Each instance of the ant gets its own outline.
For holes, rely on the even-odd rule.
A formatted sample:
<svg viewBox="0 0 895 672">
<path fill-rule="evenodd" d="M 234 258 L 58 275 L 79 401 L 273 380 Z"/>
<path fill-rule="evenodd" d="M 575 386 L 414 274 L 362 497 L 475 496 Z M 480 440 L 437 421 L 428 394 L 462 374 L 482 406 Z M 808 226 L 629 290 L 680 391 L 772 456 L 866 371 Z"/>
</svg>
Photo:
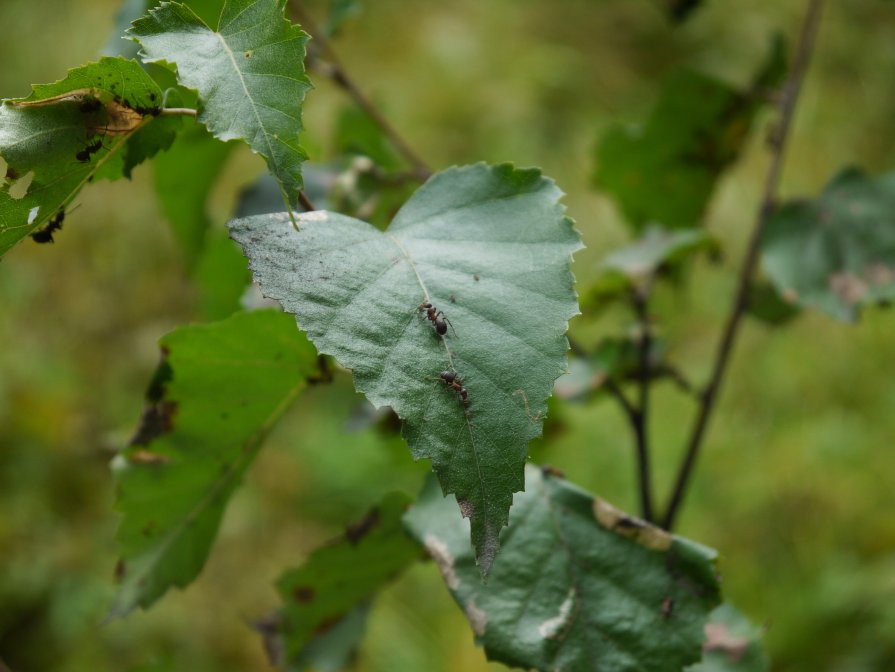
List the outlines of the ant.
<svg viewBox="0 0 895 672">
<path fill-rule="evenodd" d="M 38 243 L 54 243 L 53 233 L 61 229 L 63 221 L 65 217 L 65 211 L 61 208 L 49 221 L 45 227 L 31 234 L 31 238 Z"/>
<path fill-rule="evenodd" d="M 462 406 L 467 407 L 469 406 L 468 392 L 462 384 L 462 380 L 457 373 L 450 371 L 442 371 L 439 378 L 450 388 L 457 392 L 459 401 Z"/>
<path fill-rule="evenodd" d="M 427 317 L 433 324 L 436 333 L 440 336 L 446 335 L 449 324 L 456 337 L 456 333 L 451 323 L 441 310 L 437 310 L 432 303 L 426 301 L 418 306 L 418 310 L 424 311 Z"/>
<path fill-rule="evenodd" d="M 103 143 L 102 138 L 94 142 L 89 144 L 82 150 L 76 153 L 75 157 L 79 162 L 86 163 L 90 161 L 93 154 L 94 154 L 103 148 Z"/>
</svg>

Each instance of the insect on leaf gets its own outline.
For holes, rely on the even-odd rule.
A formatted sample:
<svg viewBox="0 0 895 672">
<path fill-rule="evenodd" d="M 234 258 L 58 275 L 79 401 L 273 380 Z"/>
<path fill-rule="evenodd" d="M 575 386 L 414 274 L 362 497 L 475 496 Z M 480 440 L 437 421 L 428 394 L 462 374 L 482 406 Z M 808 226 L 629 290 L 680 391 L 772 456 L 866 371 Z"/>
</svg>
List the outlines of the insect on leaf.
<svg viewBox="0 0 895 672">
<path fill-rule="evenodd" d="M 498 550 L 498 533 L 506 523 L 513 492 L 523 489 L 523 470 L 529 441 L 539 435 L 554 380 L 566 370 L 567 321 L 578 312 L 570 268 L 571 254 L 582 246 L 559 201 L 560 190 L 537 170 L 481 164 L 446 170 L 432 177 L 407 202 L 384 232 L 362 221 L 322 210 L 299 215 L 300 230 L 295 231 L 285 213 L 237 219 L 230 223 L 232 237 L 242 245 L 262 291 L 292 313 L 319 350 L 353 371 L 355 385 L 375 406 L 391 406 L 404 421 L 403 434 L 414 457 L 430 459 L 446 494 L 455 493 L 463 516 L 471 518 L 471 534 L 483 572 L 487 572 Z M 419 305 L 429 301 L 453 326 L 440 336 Z M 452 390 L 440 376 L 443 371 L 456 374 L 463 383 Z M 469 406 L 463 406 L 460 386 L 467 390 Z"/>
<path fill-rule="evenodd" d="M 161 103 L 162 91 L 136 61 L 104 56 L 100 61 L 71 70 L 65 78 L 52 84 L 34 85 L 32 95 L 22 99 L 5 100 L 0 107 L 0 156 L 6 168 L 5 180 L 0 183 L 0 255 L 65 209 L 89 180 L 100 176 L 112 179 L 122 176 L 141 160 L 152 154 L 172 138 L 170 133 L 149 132 L 156 123 L 167 125 L 172 121 L 158 122 L 155 116 Z M 138 137 L 138 145 L 130 155 L 130 143 Z"/>
</svg>

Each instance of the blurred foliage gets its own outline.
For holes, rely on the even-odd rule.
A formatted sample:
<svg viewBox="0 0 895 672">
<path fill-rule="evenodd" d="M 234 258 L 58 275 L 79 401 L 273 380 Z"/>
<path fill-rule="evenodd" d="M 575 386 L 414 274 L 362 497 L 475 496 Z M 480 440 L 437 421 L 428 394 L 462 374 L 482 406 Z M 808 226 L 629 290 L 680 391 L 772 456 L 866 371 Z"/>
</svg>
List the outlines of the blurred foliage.
<svg viewBox="0 0 895 672">
<path fill-rule="evenodd" d="M 17 670 L 102 671 L 264 669 L 267 656 L 247 623 L 277 605 L 274 579 L 393 489 L 415 496 L 427 464 L 412 462 L 399 438 L 374 430 L 346 433 L 346 424 L 361 401 L 343 373 L 332 386 L 314 388 L 269 439 L 224 519 L 218 547 L 199 579 L 185 592 L 174 591 L 152 610 L 100 626 L 112 599 L 116 525 L 108 461 L 133 433 L 142 407 L 143 388 L 157 363 L 157 338 L 199 316 L 199 296 L 153 194 L 151 169 L 137 167 L 131 183 L 97 184 L 82 195 L 53 246 L 24 242 L 0 262 L 0 454 L 0 658 Z M 868 309 L 859 327 L 840 326 L 821 315 L 803 315 L 782 330 L 746 323 L 679 531 L 719 549 L 726 596 L 763 627 L 773 670 L 867 672 L 895 668 L 895 520 L 888 512 L 894 485 L 895 381 L 880 363 L 891 360 L 895 315 Z M 628 239 L 610 201 L 589 189 L 593 141 L 614 122 L 646 119 L 670 70 L 686 66 L 731 82 L 745 82 L 764 58 L 768 36 L 780 29 L 792 38 L 804 3 L 760 0 L 739 5 L 707 1 L 678 28 L 668 23 L 665 2 L 503 1 L 414 4 L 413 16 L 399 0 L 380 0 L 364 8 L 363 21 L 347 21 L 336 44 L 350 71 L 433 167 L 484 160 L 540 165 L 569 194 L 566 201 L 590 248 L 576 255 L 575 273 L 584 288 L 597 277 L 601 258 Z M 857 164 L 873 175 L 892 169 L 895 53 L 895 11 L 890 1 L 854 0 L 828 5 L 817 54 L 799 106 L 783 184 L 786 198 L 816 194 L 843 165 Z M 723 265 L 695 264 L 686 297 L 660 285 L 653 310 L 675 359 L 696 380 L 704 378 L 767 166 L 761 118 L 737 165 L 719 183 L 704 221 L 726 251 Z M 497 670 L 474 645 L 469 628 L 431 563 L 413 568 L 374 603 L 357 668 L 369 672 Z M 115 0 L 51 3 L 5 0 L 0 5 L 0 25 L 11 26 L 0 43 L 0 95 L 27 95 L 31 82 L 56 81 L 71 67 L 94 58 L 106 42 L 119 6 Z M 532 457 L 559 466 L 577 482 L 629 511 L 635 504 L 630 440 L 622 414 L 607 404 L 563 406 L 561 431 L 531 447 Z M 657 482 L 668 484 L 689 425 L 693 404 L 669 386 L 661 386 L 653 402 Z M 346 102 L 334 85 L 317 78 L 305 111 L 306 143 L 314 163 L 332 159 L 336 121 Z M 208 216 L 218 229 L 232 210 L 236 194 L 264 169 L 257 156 L 236 150 L 208 202 Z M 597 320 L 573 320 L 573 334 L 588 345 L 617 330 L 627 315 L 610 309 Z M 326 16 L 328 1 L 309 3 L 316 17 Z"/>
<path fill-rule="evenodd" d="M 747 140 L 756 115 L 786 74 L 786 54 L 783 39 L 773 39 L 770 56 L 760 68 L 748 90 L 741 91 L 713 77 L 688 69 L 676 70 L 663 85 L 659 100 L 643 126 L 613 126 L 601 136 L 596 152 L 595 184 L 615 199 L 630 225 L 638 231 L 652 224 L 678 229 L 698 226 L 720 176 L 738 157 Z"/>
<path fill-rule="evenodd" d="M 813 307 L 843 321 L 856 321 L 862 306 L 891 302 L 895 295 L 895 227 L 891 226 L 895 209 L 895 172 L 872 178 L 851 167 L 835 176 L 817 199 L 792 201 L 781 206 L 769 221 L 761 243 L 762 266 L 780 294 L 794 304 Z"/>
</svg>

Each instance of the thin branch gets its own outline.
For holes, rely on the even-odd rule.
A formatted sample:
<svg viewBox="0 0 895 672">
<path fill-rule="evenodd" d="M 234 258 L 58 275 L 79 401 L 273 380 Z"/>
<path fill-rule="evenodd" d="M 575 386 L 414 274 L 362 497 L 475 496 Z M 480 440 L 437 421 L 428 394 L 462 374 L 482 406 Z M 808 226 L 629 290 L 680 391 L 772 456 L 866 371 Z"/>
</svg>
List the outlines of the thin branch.
<svg viewBox="0 0 895 672">
<path fill-rule="evenodd" d="M 313 211 L 317 209 L 313 203 L 302 189 L 301 191 L 300 189 L 298 197 L 299 202 L 303 208 L 307 211 Z"/>
<path fill-rule="evenodd" d="M 372 102 L 349 76 L 336 53 L 301 2 L 293 0 L 291 5 L 300 23 L 313 37 L 315 44 L 326 60 L 325 62 L 317 60 L 313 64 L 321 73 L 328 77 L 348 94 L 380 128 L 394 146 L 414 168 L 416 175 L 426 180 L 433 172 L 422 159 L 403 138 Z"/>
<path fill-rule="evenodd" d="M 737 332 L 746 308 L 749 290 L 759 257 L 760 242 L 767 222 L 775 207 L 776 198 L 784 161 L 786 143 L 799 94 L 813 51 L 822 12 L 823 0 L 809 0 L 796 51 L 795 61 L 779 102 L 779 121 L 771 144 L 772 156 L 762 199 L 740 273 L 738 285 L 732 306 L 718 345 L 710 378 L 702 397 L 683 461 L 678 472 L 672 495 L 662 522 L 663 527 L 670 530 L 684 498 L 690 479 L 731 353 Z"/>
<path fill-rule="evenodd" d="M 652 337 L 648 313 L 648 296 L 649 288 L 635 289 L 633 293 L 633 304 L 640 329 L 638 348 L 638 405 L 636 417 L 631 419 L 635 435 L 637 455 L 638 486 L 640 497 L 642 518 L 651 523 L 653 519 L 652 494 L 648 425 L 649 409 L 649 396 L 651 381 L 651 361 Z"/>
<path fill-rule="evenodd" d="M 680 391 L 694 398 L 701 399 L 701 395 L 681 370 L 670 364 L 662 364 L 652 369 L 653 377 L 658 378 L 667 378 L 675 384 Z"/>
<path fill-rule="evenodd" d="M 615 381 L 609 378 L 603 384 L 606 389 L 621 406 L 632 425 L 634 425 L 638 414 L 638 410 L 630 401 Z"/>
</svg>

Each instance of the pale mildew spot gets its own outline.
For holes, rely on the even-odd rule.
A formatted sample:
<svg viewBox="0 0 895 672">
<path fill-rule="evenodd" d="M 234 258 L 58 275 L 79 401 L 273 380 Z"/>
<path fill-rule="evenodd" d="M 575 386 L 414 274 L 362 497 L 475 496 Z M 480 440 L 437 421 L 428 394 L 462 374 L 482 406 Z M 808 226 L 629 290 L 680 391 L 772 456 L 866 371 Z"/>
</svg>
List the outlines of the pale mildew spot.
<svg viewBox="0 0 895 672">
<path fill-rule="evenodd" d="M 311 212 L 302 213 L 299 217 L 300 220 L 307 221 L 320 222 L 327 221 L 328 216 L 326 211 L 309 211 Z"/>
<path fill-rule="evenodd" d="M 23 199 L 27 194 L 35 175 L 34 170 L 30 171 L 24 176 L 18 179 L 8 188 L 7 192 L 12 199 L 17 200 Z"/>
<path fill-rule="evenodd" d="M 572 587 L 561 605 L 557 615 L 541 623 L 538 627 L 538 631 L 541 636 L 546 639 L 560 639 L 564 633 L 571 616 L 576 597 L 576 589 Z"/>
<path fill-rule="evenodd" d="M 465 518 L 471 518 L 474 514 L 474 509 L 473 505 L 469 502 L 465 500 L 458 500 L 458 504 L 461 512 L 461 515 Z"/>
<path fill-rule="evenodd" d="M 621 535 L 630 538 L 648 549 L 663 551 L 670 549 L 673 543 L 673 537 L 668 533 L 638 518 L 625 514 L 600 498 L 596 497 L 593 506 L 594 513 L 597 520 L 602 526 Z"/>
<path fill-rule="evenodd" d="M 738 637 L 732 633 L 724 624 L 718 623 L 707 623 L 704 628 L 706 639 L 703 645 L 703 651 L 708 652 L 715 651 L 723 653 L 733 663 L 739 662 L 743 657 L 749 647 L 749 641 L 744 638 Z"/>
<path fill-rule="evenodd" d="M 831 275 L 828 280 L 830 290 L 846 303 L 851 305 L 860 301 L 866 294 L 868 289 L 866 284 L 859 278 L 855 275 L 849 272 L 844 272 Z"/>
<path fill-rule="evenodd" d="M 799 298 L 798 292 L 792 288 L 785 288 L 782 293 L 782 298 L 786 301 L 790 303 L 796 303 Z"/>
<path fill-rule="evenodd" d="M 449 589 L 454 590 L 458 588 L 460 583 L 454 567 L 454 559 L 444 542 L 431 534 L 427 534 L 424 539 L 424 546 L 437 565 Z"/>
<path fill-rule="evenodd" d="M 464 609 L 468 619 L 474 632 L 478 636 L 483 636 L 487 625 L 487 614 L 475 604 L 474 598 L 471 598 L 466 604 Z"/>
<path fill-rule="evenodd" d="M 887 285 L 895 282 L 895 269 L 882 263 L 876 263 L 867 266 L 864 271 L 864 278 L 872 285 Z"/>
</svg>

